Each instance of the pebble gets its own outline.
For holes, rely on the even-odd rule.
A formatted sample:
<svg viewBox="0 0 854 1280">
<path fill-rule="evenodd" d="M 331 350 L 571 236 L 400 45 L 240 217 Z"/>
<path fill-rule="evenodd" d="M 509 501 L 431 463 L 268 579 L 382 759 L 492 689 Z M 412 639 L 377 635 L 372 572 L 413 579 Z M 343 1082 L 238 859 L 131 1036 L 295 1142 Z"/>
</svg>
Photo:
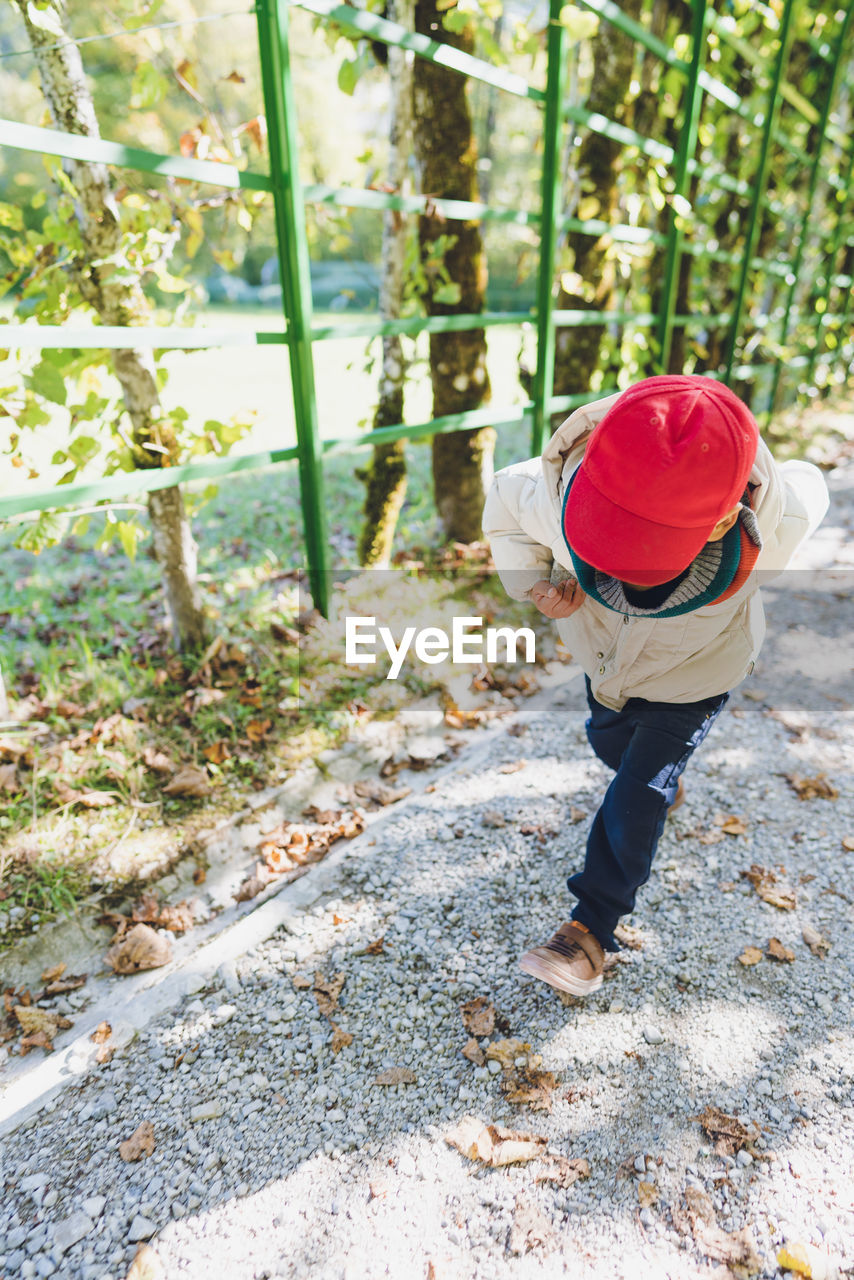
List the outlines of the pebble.
<svg viewBox="0 0 854 1280">
<path fill-rule="evenodd" d="M 214 1099 L 208 1102 L 198 1104 L 192 1107 L 190 1111 L 190 1118 L 193 1123 L 197 1123 L 208 1120 L 220 1118 L 224 1113 L 225 1108 L 223 1102 L 218 1099 Z"/>
<path fill-rule="evenodd" d="M 650 1024 L 644 1027 L 642 1033 L 646 1042 L 651 1045 L 659 1045 L 665 1043 L 665 1037 L 661 1031 L 655 1026 Z"/>
<path fill-rule="evenodd" d="M 150 1239 L 154 1235 L 157 1230 L 156 1224 L 147 1218 L 141 1215 L 136 1215 L 133 1219 L 127 1233 L 127 1240 L 131 1244 Z"/>
<path fill-rule="evenodd" d="M 60 1221 L 55 1225 L 53 1233 L 53 1247 L 61 1253 L 65 1252 L 90 1232 L 94 1225 L 92 1218 L 81 1210 L 72 1214 L 66 1219 Z"/>
</svg>

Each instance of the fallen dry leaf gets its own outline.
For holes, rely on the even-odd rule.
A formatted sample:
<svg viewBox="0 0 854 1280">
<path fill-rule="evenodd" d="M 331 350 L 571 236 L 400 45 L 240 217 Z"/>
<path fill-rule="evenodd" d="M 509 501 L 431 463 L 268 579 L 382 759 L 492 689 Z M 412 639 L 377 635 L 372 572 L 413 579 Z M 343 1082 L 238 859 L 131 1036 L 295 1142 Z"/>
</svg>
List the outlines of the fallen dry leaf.
<svg viewBox="0 0 854 1280">
<path fill-rule="evenodd" d="M 229 746 L 226 740 L 218 740 L 203 749 L 203 754 L 208 762 L 218 766 L 224 763 L 230 756 Z"/>
<path fill-rule="evenodd" d="M 824 958 L 830 948 L 830 942 L 809 924 L 805 924 L 802 929 L 802 936 L 805 943 L 812 953 L 819 958 Z"/>
<path fill-rule="evenodd" d="M 655 1184 L 644 1181 L 640 1181 L 637 1185 L 638 1201 L 641 1208 L 646 1208 L 650 1207 L 657 1202 L 659 1195 L 658 1189 Z"/>
<path fill-rule="evenodd" d="M 494 1006 L 483 996 L 479 996 L 461 1005 L 460 1010 L 464 1027 L 470 1035 L 479 1039 L 491 1035 L 495 1027 L 496 1012 Z"/>
<path fill-rule="evenodd" d="M 155 1138 L 153 1124 L 147 1120 L 141 1123 L 130 1137 L 120 1143 L 118 1148 L 120 1157 L 126 1163 L 136 1162 L 152 1154 L 155 1148 Z"/>
<path fill-rule="evenodd" d="M 848 851 L 854 851 L 854 836 L 846 836 L 842 838 L 841 843 L 843 848 Z"/>
<path fill-rule="evenodd" d="M 56 1012 L 47 1010 L 34 1005 L 30 1006 L 16 1005 L 12 1010 L 25 1035 L 43 1033 L 52 1041 L 60 1029 L 68 1028 L 73 1025 L 72 1021 Z"/>
<path fill-rule="evenodd" d="M 707 1225 L 714 1224 L 716 1217 L 714 1205 L 711 1199 L 703 1189 L 689 1186 L 685 1190 L 684 1195 L 689 1208 L 694 1215 Z"/>
<path fill-rule="evenodd" d="M 327 978 L 322 972 L 317 971 L 314 976 L 313 989 L 320 1014 L 328 1018 L 335 1010 L 346 979 L 345 974 L 340 972 Z"/>
<path fill-rule="evenodd" d="M 523 758 L 513 762 L 509 762 L 504 764 L 499 767 L 499 772 L 503 774 L 511 774 L 525 769 L 527 765 L 527 761 Z"/>
<path fill-rule="evenodd" d="M 60 979 L 63 974 L 66 970 L 67 966 L 65 962 L 60 962 L 45 970 L 41 974 L 41 980 L 47 984 L 52 983 Z"/>
<path fill-rule="evenodd" d="M 56 787 L 56 794 L 61 804 L 66 805 L 80 804 L 87 808 L 102 808 L 114 805 L 117 801 L 116 794 L 110 791 L 102 790 L 94 790 L 80 791 L 61 783 Z"/>
<path fill-rule="evenodd" d="M 107 1022 L 103 1020 L 91 1035 L 90 1040 L 98 1045 L 96 1056 L 96 1062 L 103 1065 L 111 1061 L 115 1051 L 114 1047 L 108 1043 L 112 1034 L 112 1026 Z"/>
<path fill-rule="evenodd" d="M 259 862 L 252 874 L 242 881 L 240 885 L 233 895 L 235 902 L 241 902 L 251 900 L 270 884 L 275 877 L 268 867 L 264 864 Z"/>
<path fill-rule="evenodd" d="M 171 779 L 163 788 L 163 793 L 171 796 L 200 797 L 209 795 L 211 790 L 209 777 L 205 769 L 192 765 L 187 765 L 178 770 Z"/>
<path fill-rule="evenodd" d="M 528 1197 L 521 1195 L 517 1199 L 507 1241 L 507 1249 L 509 1253 L 519 1256 L 536 1249 L 544 1248 L 554 1241 L 554 1230 L 550 1222 Z"/>
<path fill-rule="evenodd" d="M 791 950 L 783 945 L 781 941 L 773 936 L 769 941 L 767 951 L 768 956 L 776 961 L 788 963 L 794 962 L 795 958 L 795 953 Z"/>
<path fill-rule="evenodd" d="M 139 1245 L 127 1276 L 125 1280 L 166 1280 L 166 1273 L 164 1265 L 159 1256 L 151 1246 L 143 1243 Z"/>
<path fill-rule="evenodd" d="M 807 800 L 821 798 L 835 800 L 838 796 L 838 791 L 822 771 L 813 777 L 803 777 L 797 774 L 788 774 L 784 775 L 792 788 L 801 800 Z"/>
<path fill-rule="evenodd" d="M 333 1031 L 332 1039 L 330 1043 L 330 1047 L 333 1055 L 337 1055 L 342 1049 L 348 1046 L 352 1043 L 353 1038 L 352 1034 L 345 1031 L 330 1019 L 330 1025 Z"/>
<path fill-rule="evenodd" d="M 737 1119 L 714 1106 L 707 1106 L 701 1114 L 694 1117 L 715 1143 L 715 1152 L 720 1155 L 735 1155 L 738 1150 L 752 1142 L 759 1136 L 758 1131 L 753 1125 L 750 1130 Z"/>
<path fill-rule="evenodd" d="M 777 1254 L 777 1263 L 779 1267 L 804 1277 L 808 1280 L 828 1280 L 838 1274 L 836 1267 L 830 1258 L 819 1249 L 803 1241 L 791 1241 L 784 1244 Z"/>
<path fill-rule="evenodd" d="M 417 1082 L 417 1078 L 414 1072 L 408 1068 L 399 1066 L 386 1069 L 377 1076 L 373 1081 L 374 1085 L 391 1086 L 402 1084 L 413 1084 Z"/>
<path fill-rule="evenodd" d="M 485 1052 L 485 1057 L 499 1062 L 502 1069 L 501 1089 L 508 1101 L 521 1105 L 527 1105 L 536 1110 L 551 1111 L 556 1080 L 553 1073 L 541 1070 L 542 1056 L 531 1053 L 531 1046 L 516 1039 L 506 1039 L 489 1044 Z"/>
<path fill-rule="evenodd" d="M 262 741 L 269 732 L 272 726 L 272 721 L 267 718 L 263 719 L 253 719 L 247 722 L 246 727 L 246 732 L 247 736 L 251 742 L 256 744 Z"/>
<path fill-rule="evenodd" d="M 762 951 L 758 948 L 754 946 L 747 946 L 737 960 L 744 966 L 749 967 L 755 965 L 761 961 L 762 957 Z"/>
<path fill-rule="evenodd" d="M 694 1238 L 698 1248 L 710 1258 L 723 1262 L 732 1267 L 738 1268 L 741 1273 L 749 1275 L 761 1271 L 763 1264 L 756 1251 L 755 1244 L 749 1228 L 745 1227 L 736 1232 L 728 1233 L 713 1225 L 707 1225 L 697 1222 L 694 1227 Z"/>
<path fill-rule="evenodd" d="M 760 898 L 771 905 L 783 910 L 793 910 L 797 904 L 795 892 L 788 884 L 779 881 L 776 872 L 754 863 L 749 869 L 740 873 L 741 877 L 748 880 L 752 884 Z"/>
<path fill-rule="evenodd" d="M 483 1066 L 486 1060 L 484 1053 L 476 1039 L 472 1036 L 461 1050 L 462 1055 L 477 1066 Z"/>
<path fill-rule="evenodd" d="M 547 1182 L 563 1188 L 568 1188 L 576 1181 L 590 1178 L 590 1164 L 585 1158 L 569 1158 L 562 1156 L 552 1156 L 549 1165 L 543 1174 L 536 1179 L 537 1182 Z"/>
<path fill-rule="evenodd" d="M 153 747 L 149 746 L 144 749 L 142 755 L 142 759 L 146 767 L 157 773 L 170 774 L 175 770 L 175 764 L 173 760 L 163 752 Z"/>
<path fill-rule="evenodd" d="M 106 963 L 111 966 L 116 974 L 126 975 L 163 966 L 172 960 L 172 944 L 147 924 L 139 923 L 128 931 L 124 937 L 110 948 L 105 957 Z"/>
<path fill-rule="evenodd" d="M 491 1167 L 502 1167 L 510 1164 L 530 1161 L 543 1154 L 547 1146 L 548 1139 L 541 1135 L 509 1130 L 501 1126 L 485 1124 L 471 1115 L 462 1118 L 455 1128 L 445 1136 L 445 1141 L 471 1160 L 477 1160 Z"/>
<path fill-rule="evenodd" d="M 53 1048 L 52 1038 L 47 1031 L 41 1030 L 23 1036 L 19 1042 L 19 1052 L 21 1056 L 25 1056 L 29 1051 L 35 1048 L 41 1048 L 48 1052 L 52 1052 Z M 13 1038 L 14 1032 L 9 1036 L 4 1038 Z"/>
<path fill-rule="evenodd" d="M 301 974 L 295 974 L 292 979 L 292 984 L 296 990 L 306 990 L 312 988 L 312 981 L 307 975 Z"/>
<path fill-rule="evenodd" d="M 381 806 L 386 806 L 398 802 L 411 794 L 411 787 L 403 786 L 395 788 L 378 779 L 358 780 L 354 785 L 354 793 L 360 797 Z"/>
<path fill-rule="evenodd" d="M 747 827 L 745 821 L 740 817 L 736 815 L 719 815 L 715 820 L 716 825 L 726 834 L 735 836 L 739 835 L 743 835 L 747 833 Z"/>
</svg>

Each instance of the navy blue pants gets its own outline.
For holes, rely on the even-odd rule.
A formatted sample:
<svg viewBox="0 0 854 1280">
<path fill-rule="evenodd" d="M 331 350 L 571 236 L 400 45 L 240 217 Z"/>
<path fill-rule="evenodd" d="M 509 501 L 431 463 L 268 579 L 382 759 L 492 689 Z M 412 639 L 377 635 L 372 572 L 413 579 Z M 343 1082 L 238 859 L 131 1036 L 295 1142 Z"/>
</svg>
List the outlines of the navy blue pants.
<svg viewBox="0 0 854 1280">
<path fill-rule="evenodd" d="M 589 680 L 585 676 L 590 715 L 586 722 L 587 737 L 596 755 L 615 772 L 589 832 L 583 870 L 568 879 L 569 888 L 579 901 L 571 915 L 592 930 L 606 950 L 620 950 L 613 933 L 620 918 L 633 910 L 637 889 L 648 880 L 655 851 L 671 804 L 675 798 L 679 776 L 730 695 L 726 693 L 693 703 L 662 703 L 632 697 L 616 712 L 595 701 Z"/>
</svg>

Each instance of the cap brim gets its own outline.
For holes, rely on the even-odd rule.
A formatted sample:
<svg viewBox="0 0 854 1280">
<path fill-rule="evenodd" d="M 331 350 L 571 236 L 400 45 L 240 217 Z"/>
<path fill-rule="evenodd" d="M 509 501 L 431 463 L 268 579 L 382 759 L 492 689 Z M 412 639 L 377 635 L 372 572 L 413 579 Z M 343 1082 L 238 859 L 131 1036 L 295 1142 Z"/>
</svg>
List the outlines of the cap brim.
<svg viewBox="0 0 854 1280">
<path fill-rule="evenodd" d="M 574 554 L 598 570 L 623 582 L 643 586 L 655 586 L 669 581 L 686 569 L 708 540 L 709 530 L 676 528 L 639 517 L 614 504 L 597 489 L 581 467 L 575 474 L 564 508 L 563 519 L 564 535 Z"/>
</svg>

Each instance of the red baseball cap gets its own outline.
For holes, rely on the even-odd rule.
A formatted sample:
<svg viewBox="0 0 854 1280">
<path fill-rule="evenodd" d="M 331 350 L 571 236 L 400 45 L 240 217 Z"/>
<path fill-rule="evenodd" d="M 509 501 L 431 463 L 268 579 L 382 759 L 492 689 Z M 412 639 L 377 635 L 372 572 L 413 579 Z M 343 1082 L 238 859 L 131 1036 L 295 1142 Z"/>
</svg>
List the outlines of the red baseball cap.
<svg viewBox="0 0 854 1280">
<path fill-rule="evenodd" d="M 597 569 L 619 580 L 643 586 L 661 584 L 680 574 L 699 553 L 718 521 L 741 500 L 756 456 L 759 437 L 756 421 L 744 403 L 726 386 L 711 378 L 693 375 L 663 375 L 641 381 L 623 393 L 594 429 L 564 505 L 563 534 L 573 553 Z"/>
</svg>

